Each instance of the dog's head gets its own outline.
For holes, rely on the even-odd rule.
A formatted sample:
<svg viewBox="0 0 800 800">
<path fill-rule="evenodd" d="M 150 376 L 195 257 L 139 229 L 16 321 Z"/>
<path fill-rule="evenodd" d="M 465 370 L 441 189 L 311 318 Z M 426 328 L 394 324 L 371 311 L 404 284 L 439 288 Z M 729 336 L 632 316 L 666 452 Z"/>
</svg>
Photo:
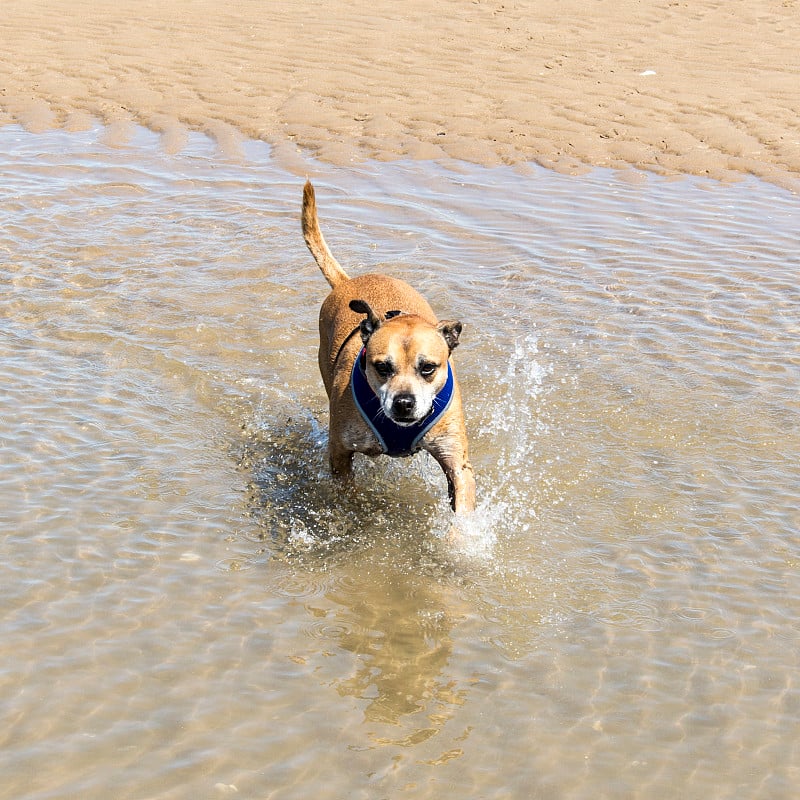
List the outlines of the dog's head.
<svg viewBox="0 0 800 800">
<path fill-rule="evenodd" d="M 448 361 L 451 352 L 458 344 L 462 327 L 461 322 L 450 320 L 434 325 L 414 314 L 398 314 L 385 318 L 379 317 L 365 301 L 355 299 L 349 303 L 352 310 L 366 315 L 360 326 L 361 336 L 366 348 L 366 374 L 368 382 L 377 395 L 386 416 L 399 425 L 411 425 L 424 419 L 431 413 L 434 398 L 447 381 Z"/>
</svg>

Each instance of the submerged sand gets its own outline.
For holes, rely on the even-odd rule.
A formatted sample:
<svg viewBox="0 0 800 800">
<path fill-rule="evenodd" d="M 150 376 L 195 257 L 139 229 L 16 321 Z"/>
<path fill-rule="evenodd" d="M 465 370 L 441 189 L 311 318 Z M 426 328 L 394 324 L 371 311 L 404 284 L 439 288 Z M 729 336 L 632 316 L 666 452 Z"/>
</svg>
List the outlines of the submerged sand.
<svg viewBox="0 0 800 800">
<path fill-rule="evenodd" d="M 179 151 L 190 129 L 208 132 L 230 153 L 244 137 L 266 140 L 280 153 L 308 147 L 320 158 L 339 163 L 361 158 L 458 158 L 484 164 L 533 162 L 571 172 L 587 166 L 635 167 L 666 174 L 689 173 L 727 179 L 749 173 L 790 186 L 800 177 L 800 1 L 752 0 L 737 3 L 616 0 L 399 0 L 284 2 L 241 0 L 4 0 L 0 24 L 0 124 L 19 123 L 34 132 L 53 127 L 81 129 L 103 121 L 111 140 L 127 138 L 137 123 L 161 132 L 166 149 Z"/>
</svg>

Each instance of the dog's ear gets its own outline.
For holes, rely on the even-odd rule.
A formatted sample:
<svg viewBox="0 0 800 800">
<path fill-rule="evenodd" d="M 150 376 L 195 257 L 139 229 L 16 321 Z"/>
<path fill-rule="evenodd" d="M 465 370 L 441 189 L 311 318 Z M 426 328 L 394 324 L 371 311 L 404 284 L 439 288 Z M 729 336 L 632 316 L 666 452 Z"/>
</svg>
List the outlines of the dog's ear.
<svg viewBox="0 0 800 800">
<path fill-rule="evenodd" d="M 365 319 L 360 323 L 360 330 L 363 343 L 366 344 L 371 335 L 380 327 L 381 323 L 380 319 L 366 301 L 356 299 L 350 301 L 349 306 L 354 312 L 367 315 Z"/>
<path fill-rule="evenodd" d="M 437 329 L 443 336 L 448 345 L 450 352 L 458 346 L 459 342 L 459 338 L 462 331 L 462 322 L 455 320 L 445 320 L 438 324 Z"/>
</svg>

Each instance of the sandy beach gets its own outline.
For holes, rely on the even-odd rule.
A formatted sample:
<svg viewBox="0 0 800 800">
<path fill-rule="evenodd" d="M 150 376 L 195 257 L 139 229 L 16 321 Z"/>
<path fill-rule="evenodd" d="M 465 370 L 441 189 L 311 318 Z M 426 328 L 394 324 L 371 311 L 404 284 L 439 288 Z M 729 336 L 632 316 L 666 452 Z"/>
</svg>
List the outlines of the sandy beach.
<svg viewBox="0 0 800 800">
<path fill-rule="evenodd" d="M 166 149 L 179 152 L 189 130 L 207 131 L 231 154 L 246 136 L 270 142 L 278 153 L 308 149 L 324 160 L 340 163 L 362 158 L 462 159 L 483 164 L 535 162 L 562 171 L 579 171 L 589 166 L 634 167 L 666 174 L 688 173 L 726 180 L 750 174 L 792 187 L 800 172 L 800 4 L 795 0 L 752 0 L 742 3 L 611 0 L 522 0 L 391 0 L 264 3 L 258 0 L 5 0 L 0 25 L 0 124 L 19 123 L 32 132 L 58 127 L 79 130 L 103 121 L 110 140 L 124 140 L 137 123 L 160 132 Z"/>
</svg>

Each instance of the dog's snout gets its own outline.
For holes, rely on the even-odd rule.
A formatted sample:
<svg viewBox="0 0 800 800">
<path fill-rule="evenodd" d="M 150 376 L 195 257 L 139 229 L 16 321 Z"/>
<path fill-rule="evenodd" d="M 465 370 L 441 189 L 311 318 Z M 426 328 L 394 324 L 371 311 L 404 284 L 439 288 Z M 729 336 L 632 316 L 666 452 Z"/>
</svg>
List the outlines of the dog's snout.
<svg viewBox="0 0 800 800">
<path fill-rule="evenodd" d="M 406 419 L 413 417 L 415 409 L 416 403 L 414 395 L 410 393 L 402 393 L 395 396 L 392 403 L 392 409 L 393 413 L 397 418 Z"/>
</svg>

